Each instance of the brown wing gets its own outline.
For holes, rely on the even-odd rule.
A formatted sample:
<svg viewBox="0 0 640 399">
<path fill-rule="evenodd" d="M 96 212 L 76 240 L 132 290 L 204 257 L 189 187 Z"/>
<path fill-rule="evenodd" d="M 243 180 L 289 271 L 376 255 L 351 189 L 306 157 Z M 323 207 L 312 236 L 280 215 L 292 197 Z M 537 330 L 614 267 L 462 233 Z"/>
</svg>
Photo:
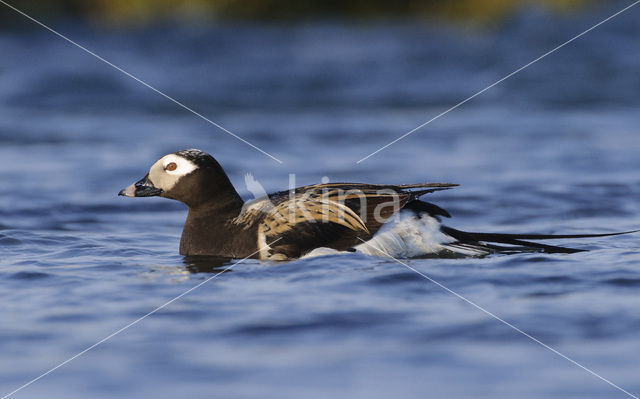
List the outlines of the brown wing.
<svg viewBox="0 0 640 399">
<path fill-rule="evenodd" d="M 394 214 L 410 202 L 427 193 L 451 188 L 457 185 L 436 183 L 401 185 L 380 185 L 349 183 L 334 183 L 299 187 L 292 192 L 284 191 L 268 196 L 274 206 L 266 212 L 260 226 L 260 234 L 263 234 L 267 243 L 278 241 L 270 250 L 271 254 L 284 254 L 286 258 L 296 258 L 317 247 L 327 247 L 339 250 L 345 250 L 360 242 L 359 239 L 368 239 Z"/>
</svg>

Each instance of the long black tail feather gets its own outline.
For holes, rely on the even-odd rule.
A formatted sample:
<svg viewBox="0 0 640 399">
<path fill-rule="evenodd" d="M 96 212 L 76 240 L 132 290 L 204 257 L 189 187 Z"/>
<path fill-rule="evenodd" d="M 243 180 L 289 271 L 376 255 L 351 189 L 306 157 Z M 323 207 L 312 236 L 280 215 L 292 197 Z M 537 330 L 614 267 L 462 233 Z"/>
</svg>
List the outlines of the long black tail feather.
<svg viewBox="0 0 640 399">
<path fill-rule="evenodd" d="M 623 232 L 596 234 L 582 234 L 560 235 L 538 234 L 512 234 L 490 233 L 466 232 L 442 225 L 441 228 L 442 232 L 453 237 L 462 243 L 481 246 L 500 252 L 504 252 L 528 250 L 540 250 L 547 253 L 573 253 L 587 251 L 585 250 L 537 243 L 525 240 L 571 239 L 572 238 L 590 238 L 612 236 L 634 233 L 640 231 L 638 230 Z M 506 247 L 491 244 L 491 243 L 508 244 L 517 247 Z"/>
</svg>

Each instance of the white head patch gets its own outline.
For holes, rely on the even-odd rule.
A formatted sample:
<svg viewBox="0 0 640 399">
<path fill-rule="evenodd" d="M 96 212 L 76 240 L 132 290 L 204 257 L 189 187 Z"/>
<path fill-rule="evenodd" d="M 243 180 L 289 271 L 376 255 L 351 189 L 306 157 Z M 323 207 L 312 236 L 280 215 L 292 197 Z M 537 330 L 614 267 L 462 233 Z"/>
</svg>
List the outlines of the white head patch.
<svg viewBox="0 0 640 399">
<path fill-rule="evenodd" d="M 169 154 L 160 159 L 162 163 L 164 169 L 169 175 L 183 176 L 190 173 L 198 168 L 193 162 L 175 154 Z M 173 163 L 177 165 L 174 170 L 170 170 L 173 168 L 168 168 L 168 166 Z"/>
<path fill-rule="evenodd" d="M 189 174 L 198 168 L 196 164 L 189 160 L 175 154 L 168 154 L 157 161 L 151 168 L 149 172 L 149 180 L 158 188 L 167 191 L 174 187 L 181 177 Z"/>
</svg>

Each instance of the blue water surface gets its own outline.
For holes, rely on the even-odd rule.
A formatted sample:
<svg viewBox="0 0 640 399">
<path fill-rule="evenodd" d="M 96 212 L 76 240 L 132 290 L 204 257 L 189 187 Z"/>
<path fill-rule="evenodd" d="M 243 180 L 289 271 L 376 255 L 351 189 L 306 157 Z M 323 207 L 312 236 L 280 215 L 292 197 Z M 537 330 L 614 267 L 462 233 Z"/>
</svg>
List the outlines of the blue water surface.
<svg viewBox="0 0 640 399">
<path fill-rule="evenodd" d="M 640 228 L 640 8 L 632 9 L 363 162 L 355 162 L 605 18 L 626 3 L 608 1 L 609 5 L 558 16 L 530 8 L 490 27 L 472 30 L 433 22 L 318 22 L 292 25 L 239 23 L 177 24 L 120 30 L 96 29 L 70 21 L 49 21 L 53 28 L 283 161 L 278 163 L 67 42 L 24 19 L 30 30 L 0 32 L 0 391 L 3 396 L 209 278 L 224 264 L 214 259 L 184 259 L 177 251 L 186 208 L 161 198 L 133 199 L 116 197 L 118 191 L 144 175 L 158 156 L 184 148 L 199 147 L 217 157 L 242 195 L 249 198 L 243 175 L 250 172 L 269 191 L 286 189 L 292 173 L 297 185 L 317 183 L 322 179 L 381 183 L 456 182 L 460 188 L 431 194 L 428 199 L 452 212 L 451 227 L 492 232 L 580 233 L 625 231 Z M 564 244 L 591 251 L 571 255 L 523 254 L 472 259 L 412 259 L 405 264 L 476 304 L 477 308 L 394 260 L 355 255 L 332 256 L 275 264 L 248 259 L 18 392 L 11 398 L 176 398 L 337 397 L 360 398 L 625 398 L 626 394 L 484 312 L 479 306 L 635 395 L 640 395 L 640 235 L 565 240 Z"/>
</svg>

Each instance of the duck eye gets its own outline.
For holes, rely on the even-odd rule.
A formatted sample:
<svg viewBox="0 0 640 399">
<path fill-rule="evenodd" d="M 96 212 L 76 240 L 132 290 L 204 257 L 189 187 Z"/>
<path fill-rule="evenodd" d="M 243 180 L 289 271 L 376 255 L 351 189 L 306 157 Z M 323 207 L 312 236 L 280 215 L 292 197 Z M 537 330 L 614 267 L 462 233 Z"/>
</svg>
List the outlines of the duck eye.
<svg viewBox="0 0 640 399">
<path fill-rule="evenodd" d="M 173 171 L 177 169 L 177 164 L 174 162 L 170 162 L 172 163 L 167 164 L 165 168 L 165 170 L 169 171 Z"/>
</svg>

